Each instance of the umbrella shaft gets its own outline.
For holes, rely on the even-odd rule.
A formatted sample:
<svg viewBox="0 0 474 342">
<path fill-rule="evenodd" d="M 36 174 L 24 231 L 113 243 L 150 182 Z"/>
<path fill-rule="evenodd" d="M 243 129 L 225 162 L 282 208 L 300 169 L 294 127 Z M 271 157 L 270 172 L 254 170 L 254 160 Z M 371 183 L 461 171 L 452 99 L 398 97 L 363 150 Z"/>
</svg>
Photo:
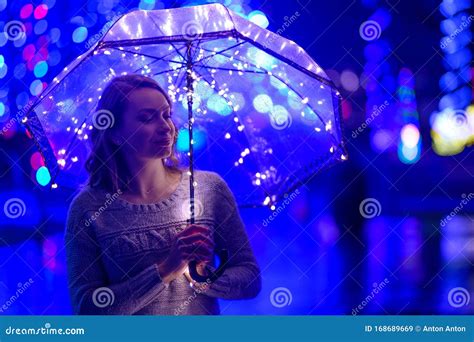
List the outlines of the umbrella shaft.
<svg viewBox="0 0 474 342">
<path fill-rule="evenodd" d="M 187 89 L 188 121 L 189 143 L 189 169 L 190 177 L 189 175 L 190 185 L 190 224 L 195 224 L 194 197 L 194 180 L 193 157 L 193 112 L 192 108 L 193 102 L 193 88 L 192 67 L 191 44 L 188 40 L 187 47 L 187 79 Z"/>
</svg>

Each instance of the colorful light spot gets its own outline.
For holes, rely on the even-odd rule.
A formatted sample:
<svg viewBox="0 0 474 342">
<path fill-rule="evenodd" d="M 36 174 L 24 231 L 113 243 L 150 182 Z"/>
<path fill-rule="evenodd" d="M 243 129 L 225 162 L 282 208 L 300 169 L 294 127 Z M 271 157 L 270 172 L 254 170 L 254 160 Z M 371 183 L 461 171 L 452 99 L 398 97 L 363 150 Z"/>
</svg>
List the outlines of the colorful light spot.
<svg viewBox="0 0 474 342">
<path fill-rule="evenodd" d="M 405 145 L 410 148 L 416 147 L 418 143 L 420 138 L 420 133 L 418 129 L 415 125 L 411 124 L 407 124 L 402 128 L 401 133 L 401 139 L 404 145 Z"/>
<path fill-rule="evenodd" d="M 1 79 L 6 76 L 7 72 L 8 72 L 8 68 L 6 64 L 3 64 L 0 68 L 0 79 Z"/>
<path fill-rule="evenodd" d="M 31 83 L 30 88 L 30 92 L 33 96 L 37 96 L 38 95 L 42 92 L 43 88 L 43 85 L 41 81 L 39 80 L 35 80 Z"/>
<path fill-rule="evenodd" d="M 87 28 L 83 26 L 76 28 L 73 32 L 72 36 L 72 40 L 76 43 L 80 43 L 84 41 L 87 38 L 88 32 Z"/>
<path fill-rule="evenodd" d="M 189 152 L 189 134 L 188 129 L 180 129 L 178 133 L 178 137 L 176 147 L 179 152 Z M 198 151 L 204 148 L 206 141 L 207 137 L 205 132 L 195 127 L 193 130 L 193 147 L 194 151 Z"/>
<path fill-rule="evenodd" d="M 260 94 L 255 97 L 253 101 L 253 105 L 256 110 L 261 113 L 266 113 L 270 112 L 273 107 L 273 102 L 270 96 L 269 96 L 265 94 Z"/>
<path fill-rule="evenodd" d="M 34 31 L 36 35 L 40 35 L 44 33 L 47 30 L 48 24 L 47 20 L 41 20 L 36 23 L 34 27 Z"/>
<path fill-rule="evenodd" d="M 51 181 L 51 177 L 49 171 L 45 166 L 42 166 L 37 170 L 36 175 L 36 179 L 39 184 L 43 186 L 45 186 Z"/>
<path fill-rule="evenodd" d="M 30 60 L 34 57 L 36 50 L 35 46 L 32 44 L 30 44 L 26 46 L 25 47 L 23 50 L 23 58 L 25 61 L 29 61 Z"/>
<path fill-rule="evenodd" d="M 23 6 L 20 11 L 20 17 L 21 19 L 25 19 L 29 17 L 33 12 L 33 6 L 32 4 L 28 4 L 24 6 Z"/>
<path fill-rule="evenodd" d="M 51 29 L 49 34 L 50 38 L 50 42 L 53 44 L 57 43 L 61 35 L 61 30 L 58 28 L 55 28 Z"/>
<path fill-rule="evenodd" d="M 5 113 L 5 107 L 4 103 L 0 102 L 0 117 L 2 117 Z"/>
<path fill-rule="evenodd" d="M 401 142 L 398 147 L 398 154 L 400 161 L 401 161 L 406 164 L 410 164 L 414 163 L 418 161 L 420 157 L 420 150 L 418 146 L 413 147 L 409 147 L 405 145 Z"/>
<path fill-rule="evenodd" d="M 38 152 L 34 152 L 30 158 L 30 164 L 34 170 L 38 170 L 40 167 L 45 166 L 44 161 L 40 153 Z"/>
<path fill-rule="evenodd" d="M 209 109 L 223 116 L 226 116 L 232 113 L 232 108 L 222 96 L 216 94 L 212 94 L 209 98 L 207 102 L 207 105 Z"/>
<path fill-rule="evenodd" d="M 263 12 L 256 10 L 249 13 L 248 18 L 250 21 L 263 28 L 267 28 L 269 24 L 269 22 L 266 16 Z"/>
<path fill-rule="evenodd" d="M 38 6 L 37 6 L 34 12 L 34 18 L 38 20 L 41 19 L 42 19 L 47 15 L 48 11 L 48 7 L 46 4 L 42 4 Z"/>
<path fill-rule="evenodd" d="M 37 63 L 34 69 L 34 73 L 37 78 L 41 78 L 42 77 L 47 73 L 48 69 L 48 65 L 45 61 L 41 61 Z"/>
</svg>

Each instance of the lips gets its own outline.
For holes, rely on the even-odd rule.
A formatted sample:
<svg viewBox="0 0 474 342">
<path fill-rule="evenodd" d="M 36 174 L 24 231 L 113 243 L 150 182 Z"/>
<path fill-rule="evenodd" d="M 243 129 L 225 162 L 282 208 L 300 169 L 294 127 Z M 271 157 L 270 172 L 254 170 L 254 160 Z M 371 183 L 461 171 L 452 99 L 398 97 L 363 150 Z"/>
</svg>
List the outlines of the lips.
<svg viewBox="0 0 474 342">
<path fill-rule="evenodd" d="M 161 139 L 157 141 L 153 141 L 153 143 L 159 146 L 167 146 L 171 144 L 172 142 L 170 138 L 163 138 L 165 139 Z"/>
</svg>

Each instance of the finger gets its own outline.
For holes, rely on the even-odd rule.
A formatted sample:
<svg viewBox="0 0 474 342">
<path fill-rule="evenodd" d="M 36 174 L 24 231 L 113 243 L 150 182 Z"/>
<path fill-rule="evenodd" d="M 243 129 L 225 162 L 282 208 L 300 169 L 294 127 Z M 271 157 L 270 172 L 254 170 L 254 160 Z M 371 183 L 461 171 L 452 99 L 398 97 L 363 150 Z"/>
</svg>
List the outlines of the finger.
<svg viewBox="0 0 474 342">
<path fill-rule="evenodd" d="M 188 226 L 182 231 L 179 233 L 183 235 L 187 235 L 195 233 L 202 233 L 210 235 L 212 232 L 210 228 L 205 226 L 197 225 L 193 224 Z"/>
<path fill-rule="evenodd" d="M 188 263 L 192 261 L 201 262 L 207 262 L 205 263 L 211 262 L 211 258 L 209 256 L 195 255 L 190 255 L 185 257 Z"/>
<path fill-rule="evenodd" d="M 213 249 L 208 246 L 204 244 L 199 244 L 195 243 L 197 244 L 183 245 L 178 247 L 181 253 L 193 254 L 201 254 L 212 255 L 213 253 Z"/>
<path fill-rule="evenodd" d="M 201 242 L 210 245 L 214 246 L 214 242 L 212 238 L 203 234 L 193 234 L 193 235 L 182 237 L 179 239 L 179 243 L 182 244 L 186 244 L 199 243 Z"/>
<path fill-rule="evenodd" d="M 211 259 L 213 255 L 213 251 L 210 249 L 203 246 L 196 247 L 194 246 L 187 246 L 179 250 L 184 258 L 198 258 L 203 261 Z"/>
</svg>

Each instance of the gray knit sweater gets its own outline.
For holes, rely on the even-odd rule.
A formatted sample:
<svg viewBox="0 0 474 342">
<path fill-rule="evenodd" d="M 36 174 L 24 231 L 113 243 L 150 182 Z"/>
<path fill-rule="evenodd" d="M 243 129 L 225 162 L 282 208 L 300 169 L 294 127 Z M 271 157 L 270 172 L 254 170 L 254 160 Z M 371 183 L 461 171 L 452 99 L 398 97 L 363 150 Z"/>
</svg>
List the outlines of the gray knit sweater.
<svg viewBox="0 0 474 342">
<path fill-rule="evenodd" d="M 211 227 L 216 248 L 227 248 L 230 257 L 226 271 L 204 292 L 191 287 L 184 274 L 168 284 L 163 283 L 157 265 L 166 258 L 177 233 L 183 230 L 189 217 L 189 176 L 183 171 L 178 188 L 170 197 L 154 204 L 133 204 L 121 198 L 120 193 L 110 194 L 103 190 L 86 187 L 74 198 L 69 208 L 65 238 L 69 286 L 73 311 L 77 314 L 106 314 L 185 315 L 220 314 L 217 298 L 228 299 L 243 299 L 256 297 L 261 288 L 260 270 L 252 250 L 232 193 L 223 179 L 214 172 L 196 171 L 195 203 L 196 224 Z"/>
</svg>

